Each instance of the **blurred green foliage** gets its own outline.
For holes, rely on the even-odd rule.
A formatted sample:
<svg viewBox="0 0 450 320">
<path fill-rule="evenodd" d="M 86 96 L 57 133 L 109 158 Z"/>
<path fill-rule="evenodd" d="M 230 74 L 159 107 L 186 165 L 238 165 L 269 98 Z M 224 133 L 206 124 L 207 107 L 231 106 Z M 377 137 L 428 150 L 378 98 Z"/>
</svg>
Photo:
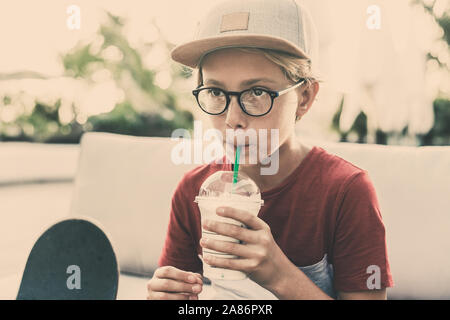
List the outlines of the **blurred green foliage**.
<svg viewBox="0 0 450 320">
<path fill-rule="evenodd" d="M 419 136 L 420 141 L 420 145 L 450 145 L 450 100 L 442 99 L 436 99 L 433 104 L 435 125 L 433 127 L 427 134 Z"/>
<path fill-rule="evenodd" d="M 437 97 L 433 102 L 434 118 L 434 124 L 430 131 L 426 134 L 416 135 L 418 145 L 424 146 L 427 145 L 450 145 L 450 100 Z M 340 142 L 349 142 L 348 138 L 350 134 L 355 134 L 358 140 L 350 142 L 367 143 L 367 117 L 363 111 L 359 113 L 350 129 L 347 131 L 340 130 L 340 119 L 344 104 L 344 97 L 343 95 L 339 105 L 332 119 L 331 129 L 339 134 Z M 431 4 L 427 4 L 422 0 L 411 0 L 412 5 L 420 5 L 429 14 L 433 17 L 436 22 L 442 29 L 443 33 L 442 40 L 446 42 L 448 48 L 450 46 L 450 16 L 448 12 L 444 12 L 441 17 L 436 16 L 434 12 L 435 0 Z M 405 137 L 409 135 L 408 130 L 408 125 L 399 132 L 385 132 L 377 128 L 375 135 L 375 143 L 380 144 L 388 144 L 389 137 L 394 136 L 399 137 Z M 429 53 L 427 55 L 427 60 L 435 60 L 441 68 L 446 69 L 450 74 L 450 66 L 439 60 L 439 58 Z"/>
<path fill-rule="evenodd" d="M 27 112 L 23 109 L 13 122 L 0 124 L 0 140 L 7 141 L 27 141 L 53 143 L 79 143 L 82 134 L 87 131 L 99 131 L 141 136 L 170 136 L 173 130 L 177 128 L 193 129 L 193 116 L 190 111 L 182 110 L 179 106 L 178 93 L 173 91 L 170 87 L 164 90 L 155 84 L 156 71 L 145 67 L 141 58 L 142 54 L 150 49 L 156 43 L 145 43 L 142 48 L 133 48 L 122 31 L 125 25 L 124 20 L 120 17 L 107 13 L 107 21 L 100 26 L 95 39 L 88 43 L 81 43 L 65 54 L 60 57 L 65 70 L 64 76 L 82 80 L 87 82 L 88 86 L 94 85 L 93 75 L 100 70 L 107 70 L 118 89 L 124 93 L 124 99 L 117 102 L 111 111 L 80 118 L 81 108 L 75 102 L 71 104 L 73 119 L 68 123 L 64 123 L 60 118 L 61 98 L 53 103 L 43 102 L 36 100 L 32 112 Z M 172 63 L 168 54 L 166 62 L 173 82 L 178 78 L 186 78 L 191 75 L 183 68 Z M 20 93 L 17 97 L 3 96 L 3 105 L 7 107 L 13 103 L 20 105 Z M 166 47 L 168 51 L 174 46 L 165 40 L 159 32 L 158 44 Z M 117 58 L 111 59 L 104 53 L 113 48 Z M 101 45 L 94 42 L 102 39 Z"/>
<path fill-rule="evenodd" d="M 344 104 L 345 99 L 344 96 L 341 99 L 338 109 L 334 115 L 332 119 L 331 129 L 339 133 L 340 137 L 340 142 L 348 142 L 348 135 L 353 133 L 357 135 L 357 143 L 366 143 L 367 135 L 367 117 L 365 113 L 361 111 L 356 118 L 351 128 L 347 131 L 342 131 L 340 128 L 340 119 L 342 112 Z"/>
<path fill-rule="evenodd" d="M 187 121 L 193 122 L 192 114 L 187 111 L 182 111 L 175 113 L 175 117 L 171 120 L 166 119 L 157 113 L 137 113 L 130 103 L 125 102 L 117 105 L 114 110 L 109 113 L 96 116 L 89 119 L 89 123 L 92 127 L 92 131 L 98 131 L 116 133 L 140 136 L 160 136 L 169 137 L 174 130 L 180 128 L 186 128 Z"/>
</svg>

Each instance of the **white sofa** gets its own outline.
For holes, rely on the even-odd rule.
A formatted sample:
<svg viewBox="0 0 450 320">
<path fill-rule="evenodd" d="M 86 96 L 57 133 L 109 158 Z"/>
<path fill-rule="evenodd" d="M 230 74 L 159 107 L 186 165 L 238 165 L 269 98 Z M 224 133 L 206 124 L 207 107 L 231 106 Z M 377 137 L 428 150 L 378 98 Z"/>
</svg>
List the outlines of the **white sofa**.
<svg viewBox="0 0 450 320">
<path fill-rule="evenodd" d="M 157 265 L 157 260 L 161 251 L 165 236 L 172 193 L 184 172 L 199 165 L 194 163 L 187 165 L 175 165 L 171 160 L 171 152 L 178 141 L 167 138 L 137 137 L 106 133 L 85 133 L 81 140 L 79 157 L 73 170 L 75 177 L 74 184 L 67 188 L 66 194 L 70 194 L 70 204 L 67 211 L 44 217 L 47 225 L 64 216 L 88 216 L 99 221 L 111 238 L 118 256 L 121 272 L 118 299 L 145 299 L 147 282 Z M 304 139 L 308 144 L 321 146 L 328 151 L 337 155 L 368 171 L 376 189 L 386 227 L 389 256 L 395 287 L 388 290 L 388 298 L 393 299 L 450 299 L 450 147 L 408 147 L 333 143 Z M 0 273 L 0 290 L 4 290 L 0 298 L 13 298 L 20 281 L 20 275 L 28 253 L 26 248 L 31 248 L 32 240 L 29 236 L 23 235 L 27 240 L 15 262 L 16 272 L 5 276 Z M 35 237 L 45 228 L 42 220 L 32 229 Z M 211 289 L 207 286 L 200 298 L 208 298 Z"/>
</svg>

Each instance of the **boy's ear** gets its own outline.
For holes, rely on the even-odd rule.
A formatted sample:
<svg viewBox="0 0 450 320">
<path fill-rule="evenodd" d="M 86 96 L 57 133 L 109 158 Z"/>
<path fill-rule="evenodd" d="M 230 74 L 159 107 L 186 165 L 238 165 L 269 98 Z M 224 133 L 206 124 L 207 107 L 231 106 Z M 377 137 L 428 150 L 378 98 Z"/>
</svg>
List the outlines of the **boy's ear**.
<svg viewBox="0 0 450 320">
<path fill-rule="evenodd" d="M 307 112 L 311 107 L 314 101 L 319 90 L 319 85 L 317 81 L 312 82 L 314 83 L 308 84 L 304 87 L 306 88 L 302 88 L 299 95 L 299 101 L 296 114 L 296 121 L 300 120 Z"/>
</svg>

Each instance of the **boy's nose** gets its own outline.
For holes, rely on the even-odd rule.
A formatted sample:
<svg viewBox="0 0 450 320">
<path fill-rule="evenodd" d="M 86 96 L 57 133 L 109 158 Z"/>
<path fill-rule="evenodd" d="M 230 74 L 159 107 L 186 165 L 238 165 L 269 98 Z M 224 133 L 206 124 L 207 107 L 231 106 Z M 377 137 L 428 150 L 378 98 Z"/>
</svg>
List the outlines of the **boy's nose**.
<svg viewBox="0 0 450 320">
<path fill-rule="evenodd" d="M 247 125 L 248 115 L 244 113 L 239 104 L 238 97 L 236 96 L 231 96 L 230 98 L 230 102 L 226 112 L 226 123 L 229 127 L 234 128 L 245 128 Z"/>
</svg>

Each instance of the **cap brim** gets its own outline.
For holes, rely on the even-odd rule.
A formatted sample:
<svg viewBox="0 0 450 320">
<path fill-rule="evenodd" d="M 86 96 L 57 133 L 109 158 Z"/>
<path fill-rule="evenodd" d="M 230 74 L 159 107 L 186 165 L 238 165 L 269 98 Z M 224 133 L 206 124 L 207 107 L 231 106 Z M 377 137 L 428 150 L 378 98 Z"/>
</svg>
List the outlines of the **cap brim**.
<svg viewBox="0 0 450 320">
<path fill-rule="evenodd" d="M 211 37 L 189 42 L 176 46 L 171 52 L 171 56 L 173 60 L 189 67 L 193 68 L 197 68 L 198 63 L 202 57 L 209 52 L 228 47 L 250 47 L 272 49 L 282 51 L 303 58 L 309 58 L 309 56 L 294 44 L 287 40 L 273 36 L 267 36 L 259 34 L 235 34 L 233 35 Z"/>
</svg>

